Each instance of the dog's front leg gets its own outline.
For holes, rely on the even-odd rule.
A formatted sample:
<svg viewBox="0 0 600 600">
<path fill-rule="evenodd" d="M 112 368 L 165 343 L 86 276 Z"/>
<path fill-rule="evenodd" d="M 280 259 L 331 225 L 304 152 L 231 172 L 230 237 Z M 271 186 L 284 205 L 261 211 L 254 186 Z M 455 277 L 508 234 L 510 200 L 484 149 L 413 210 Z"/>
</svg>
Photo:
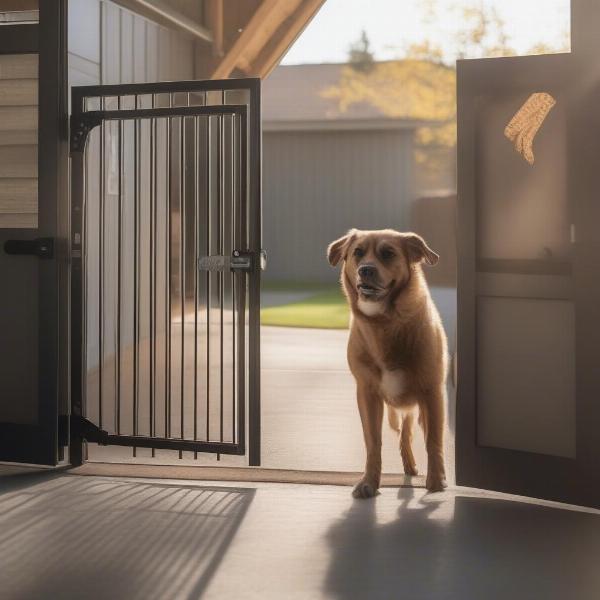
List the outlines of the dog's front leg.
<svg viewBox="0 0 600 600">
<path fill-rule="evenodd" d="M 441 389 L 425 397 L 420 404 L 420 418 L 424 433 L 428 460 L 426 486 L 429 491 L 441 491 L 447 486 L 445 473 L 444 456 L 445 399 L 445 391 Z"/>
<path fill-rule="evenodd" d="M 357 394 L 358 405 L 362 424 L 367 456 L 364 476 L 354 489 L 352 494 L 356 498 L 366 498 L 375 496 L 380 485 L 381 469 L 381 458 L 383 407 L 383 400 L 374 390 L 375 386 L 363 383 L 358 385 Z"/>
</svg>

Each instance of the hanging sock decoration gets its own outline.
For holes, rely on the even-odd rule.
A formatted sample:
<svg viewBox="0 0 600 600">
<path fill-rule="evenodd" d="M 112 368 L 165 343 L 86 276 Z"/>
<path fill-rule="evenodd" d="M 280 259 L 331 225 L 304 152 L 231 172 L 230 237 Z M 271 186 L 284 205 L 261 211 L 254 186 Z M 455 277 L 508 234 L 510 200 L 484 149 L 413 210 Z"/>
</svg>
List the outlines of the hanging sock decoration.
<svg viewBox="0 0 600 600">
<path fill-rule="evenodd" d="M 557 102 L 549 93 L 542 92 L 532 94 L 509 122 L 504 131 L 505 136 L 514 144 L 516 151 L 520 153 L 530 165 L 534 165 L 533 141 L 539 129 L 550 111 Z"/>
</svg>

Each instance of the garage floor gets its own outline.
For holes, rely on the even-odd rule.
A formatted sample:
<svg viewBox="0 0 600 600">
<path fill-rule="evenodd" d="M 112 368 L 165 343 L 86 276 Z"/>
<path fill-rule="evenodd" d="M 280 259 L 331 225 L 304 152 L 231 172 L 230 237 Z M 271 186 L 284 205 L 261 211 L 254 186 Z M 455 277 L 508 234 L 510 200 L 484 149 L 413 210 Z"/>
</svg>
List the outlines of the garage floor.
<svg viewBox="0 0 600 600">
<path fill-rule="evenodd" d="M 497 599 L 596 600 L 600 586 L 600 511 L 588 511 L 551 503 L 536 503 L 513 497 L 457 488 L 437 495 L 413 488 L 386 488 L 375 500 L 352 500 L 349 487 L 278 484 L 238 484 L 80 476 L 64 473 L 21 473 L 5 470 L 0 479 L 0 597 L 7 600 L 48 598 L 65 599 L 209 599 L 312 600 L 327 599 L 372 600 L 397 598 L 422 599 L 492 600 Z"/>
</svg>

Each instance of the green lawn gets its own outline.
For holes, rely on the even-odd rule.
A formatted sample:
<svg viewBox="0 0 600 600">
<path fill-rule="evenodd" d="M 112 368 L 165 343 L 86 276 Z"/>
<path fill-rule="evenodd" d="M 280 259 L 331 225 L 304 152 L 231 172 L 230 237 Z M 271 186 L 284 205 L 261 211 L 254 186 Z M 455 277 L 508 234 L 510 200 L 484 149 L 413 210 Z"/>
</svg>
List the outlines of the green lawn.
<svg viewBox="0 0 600 600">
<path fill-rule="evenodd" d="M 311 286 L 315 294 L 303 300 L 284 305 L 265 308 L 261 310 L 261 323 L 265 325 L 291 327 L 322 328 L 333 329 L 347 329 L 349 324 L 349 310 L 345 299 L 338 285 L 333 286 Z M 265 289 L 292 291 L 306 291 L 307 286 L 300 287 L 288 285 L 276 284 Z"/>
</svg>

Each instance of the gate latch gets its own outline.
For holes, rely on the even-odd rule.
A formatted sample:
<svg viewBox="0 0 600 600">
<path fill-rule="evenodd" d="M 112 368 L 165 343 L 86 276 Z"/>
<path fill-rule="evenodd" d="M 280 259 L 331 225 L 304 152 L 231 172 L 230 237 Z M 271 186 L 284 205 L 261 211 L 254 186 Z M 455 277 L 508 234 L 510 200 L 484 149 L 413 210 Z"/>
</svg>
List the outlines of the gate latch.
<svg viewBox="0 0 600 600">
<path fill-rule="evenodd" d="M 266 254 L 264 250 L 258 252 L 234 250 L 231 257 L 220 255 L 215 255 L 203 256 L 198 259 L 198 269 L 202 271 L 224 271 L 229 270 L 234 271 L 250 272 L 254 270 L 255 266 L 255 260 L 259 259 L 259 268 L 264 271 L 266 264 Z"/>
<path fill-rule="evenodd" d="M 4 244 L 4 251 L 10 255 L 31 255 L 36 256 L 39 258 L 50 259 L 54 257 L 54 238 L 37 238 L 30 240 L 7 240 Z"/>
</svg>

